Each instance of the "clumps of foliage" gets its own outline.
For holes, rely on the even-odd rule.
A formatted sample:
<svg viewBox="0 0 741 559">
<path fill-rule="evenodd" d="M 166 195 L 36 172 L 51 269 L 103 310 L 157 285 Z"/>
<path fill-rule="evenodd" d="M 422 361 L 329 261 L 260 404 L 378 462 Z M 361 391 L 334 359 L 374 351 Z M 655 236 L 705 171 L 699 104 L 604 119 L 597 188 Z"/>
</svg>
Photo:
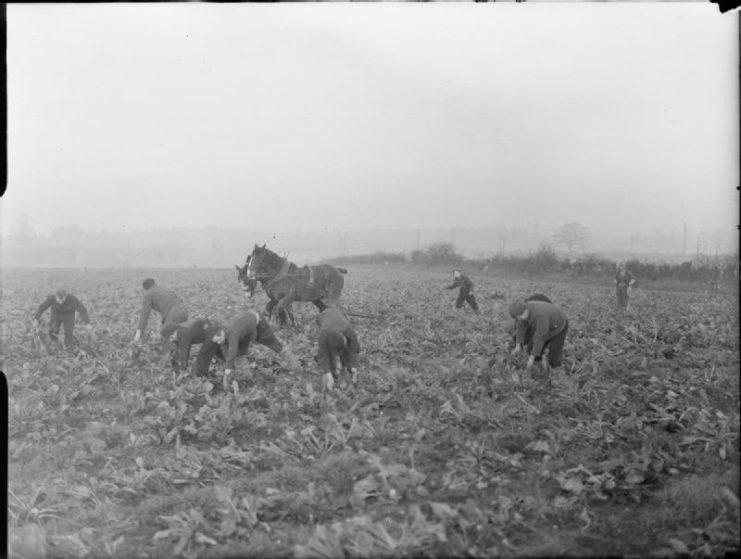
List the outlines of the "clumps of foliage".
<svg viewBox="0 0 741 559">
<path fill-rule="evenodd" d="M 636 291 L 630 313 L 616 310 L 612 292 L 601 286 L 479 275 L 480 316 L 453 310 L 453 294 L 440 292 L 449 275 L 419 267 L 375 267 L 348 276 L 343 298 L 351 307 L 383 318 L 354 320 L 363 348 L 358 384 L 328 391 L 309 360 L 296 370 L 284 370 L 266 348 L 251 348 L 249 363 L 237 364 L 234 388 L 223 390 L 214 367 L 208 379 L 175 373 L 161 365 L 154 339 L 134 353 L 129 345 L 141 297 L 140 277 L 150 275 L 181 293 L 195 314 L 220 317 L 267 303 L 264 294 L 245 300 L 231 270 L 139 271 L 3 270 L 3 358 L 9 386 L 8 521 L 11 556 L 70 558 L 180 557 L 579 556 L 724 556 L 739 552 L 739 351 L 737 299 L 724 293 Z M 563 366 L 545 379 L 524 371 L 521 357 L 512 356 L 508 301 L 535 292 L 545 293 L 566 309 L 571 324 Z M 74 285 L 89 308 L 97 338 L 71 350 L 49 353 L 24 326 L 50 283 Z M 297 306 L 298 327 L 277 332 L 300 358 L 314 351 L 313 307 Z"/>
</svg>

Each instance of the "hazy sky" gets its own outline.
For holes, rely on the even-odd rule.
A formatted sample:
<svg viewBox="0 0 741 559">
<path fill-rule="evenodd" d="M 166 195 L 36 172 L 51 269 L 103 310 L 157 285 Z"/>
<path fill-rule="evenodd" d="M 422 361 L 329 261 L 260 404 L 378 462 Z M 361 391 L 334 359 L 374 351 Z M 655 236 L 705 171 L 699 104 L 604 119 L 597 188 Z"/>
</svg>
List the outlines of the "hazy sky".
<svg viewBox="0 0 741 559">
<path fill-rule="evenodd" d="M 738 17 L 707 3 L 659 4 L 224 4 L 160 4 L 11 4 L 7 6 L 8 48 L 9 184 L 2 202 L 3 231 L 11 230 L 19 215 L 28 214 L 37 233 L 68 225 L 115 232 L 173 226 L 216 226 L 281 231 L 380 228 L 486 227 L 523 221 L 547 227 L 570 221 L 582 222 L 599 235 L 674 227 L 733 228 L 738 220 Z"/>
</svg>

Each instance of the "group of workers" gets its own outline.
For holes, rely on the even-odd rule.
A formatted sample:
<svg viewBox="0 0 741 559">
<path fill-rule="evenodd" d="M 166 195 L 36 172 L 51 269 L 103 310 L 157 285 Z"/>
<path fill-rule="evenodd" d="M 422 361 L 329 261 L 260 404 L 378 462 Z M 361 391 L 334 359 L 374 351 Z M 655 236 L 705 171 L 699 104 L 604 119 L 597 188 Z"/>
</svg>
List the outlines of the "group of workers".
<svg viewBox="0 0 741 559">
<path fill-rule="evenodd" d="M 148 278 L 141 283 L 145 292 L 138 325 L 133 341 L 138 344 L 146 328 L 152 309 L 160 314 L 162 319 L 160 331 L 163 355 L 176 371 L 187 369 L 192 345 L 201 345 L 192 368 L 193 375 L 206 375 L 214 358 L 225 363 L 223 382 L 228 387 L 237 357 L 247 355 L 250 345 L 254 342 L 269 348 L 278 355 L 289 368 L 296 367 L 297 361 L 288 347 L 276 335 L 263 315 L 253 310 L 243 311 L 231 317 L 223 325 L 213 319 L 199 318 L 188 322 L 189 314 L 185 304 L 175 292 L 157 285 L 154 279 Z M 526 348 L 528 370 L 539 361 L 545 371 L 561 365 L 565 340 L 569 324 L 564 312 L 545 295 L 535 294 L 524 300 L 513 301 L 508 311 L 513 320 L 513 354 L 519 354 Z M 314 359 L 325 376 L 325 384 L 332 389 L 341 371 L 348 373 L 354 383 L 357 377 L 358 357 L 361 349 L 354 328 L 341 309 L 331 306 L 318 315 L 317 352 Z M 87 329 L 93 328 L 86 308 L 78 298 L 63 288 L 45 299 L 38 308 L 33 321 L 36 328 L 43 313 L 50 308 L 49 334 L 52 341 L 57 342 L 60 328 L 64 328 L 64 346 L 74 344 L 73 332 L 76 312 L 80 316 Z M 474 284 L 462 270 L 453 270 L 453 283 L 443 289 L 459 289 L 455 307 L 460 310 L 467 302 L 477 315 L 479 308 L 474 295 Z M 623 263 L 616 270 L 615 281 L 618 306 L 627 310 L 630 291 L 636 280 Z"/>
<path fill-rule="evenodd" d="M 177 371 L 188 369 L 192 345 L 201 345 L 191 371 L 197 375 L 206 375 L 214 358 L 225 363 L 223 383 L 228 386 L 237 358 L 247 355 L 250 345 L 254 342 L 267 347 L 279 355 L 289 368 L 294 368 L 297 363 L 289 348 L 275 334 L 269 323 L 261 313 L 253 310 L 243 311 L 231 317 L 223 325 L 209 318 L 198 318 L 189 322 L 189 312 L 181 299 L 174 291 L 158 286 L 153 278 L 143 280 L 142 286 L 145 292 L 138 324 L 133 340 L 135 344 L 141 340 L 153 310 L 161 315 L 160 336 L 164 358 L 169 358 L 171 366 Z M 341 370 L 349 374 L 354 383 L 357 378 L 358 357 L 361 350 L 355 330 L 340 308 L 329 307 L 318 315 L 317 351 L 314 360 L 325 374 L 326 383 L 331 389 Z M 92 329 L 88 311 L 78 298 L 62 288 L 41 303 L 34 317 L 34 327 L 39 328 L 39 320 L 45 311 L 51 307 L 49 327 L 50 340 L 58 342 L 60 326 L 64 326 L 64 346 L 74 345 L 73 330 L 77 312 L 87 328 Z"/>
</svg>

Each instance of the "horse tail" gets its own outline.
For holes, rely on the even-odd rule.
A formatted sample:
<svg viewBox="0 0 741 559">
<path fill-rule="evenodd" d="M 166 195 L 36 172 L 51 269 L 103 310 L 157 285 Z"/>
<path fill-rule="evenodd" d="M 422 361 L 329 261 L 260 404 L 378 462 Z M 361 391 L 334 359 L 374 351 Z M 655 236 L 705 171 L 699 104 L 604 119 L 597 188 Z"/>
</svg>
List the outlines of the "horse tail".
<svg viewBox="0 0 741 559">
<path fill-rule="evenodd" d="M 349 271 L 345 268 L 341 267 L 336 267 L 337 271 L 341 273 L 342 274 L 347 274 L 348 272 Z"/>
</svg>

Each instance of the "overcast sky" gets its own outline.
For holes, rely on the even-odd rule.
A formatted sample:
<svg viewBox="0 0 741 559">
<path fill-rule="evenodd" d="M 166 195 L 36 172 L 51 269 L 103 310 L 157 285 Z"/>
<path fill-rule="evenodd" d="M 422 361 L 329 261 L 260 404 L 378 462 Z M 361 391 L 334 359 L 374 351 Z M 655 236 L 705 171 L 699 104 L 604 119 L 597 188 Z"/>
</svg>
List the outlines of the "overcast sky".
<svg viewBox="0 0 741 559">
<path fill-rule="evenodd" d="M 281 232 L 388 228 L 489 227 L 521 221 L 549 226 L 575 220 L 604 235 L 678 228 L 733 228 L 738 220 L 738 17 L 707 3 L 659 4 L 228 4 L 11 4 L 7 6 L 8 130 L 9 184 L 2 202 L 3 231 L 10 231 L 21 214 L 28 214 L 38 234 L 65 225 L 116 232 L 173 226 L 217 226 Z"/>
</svg>

